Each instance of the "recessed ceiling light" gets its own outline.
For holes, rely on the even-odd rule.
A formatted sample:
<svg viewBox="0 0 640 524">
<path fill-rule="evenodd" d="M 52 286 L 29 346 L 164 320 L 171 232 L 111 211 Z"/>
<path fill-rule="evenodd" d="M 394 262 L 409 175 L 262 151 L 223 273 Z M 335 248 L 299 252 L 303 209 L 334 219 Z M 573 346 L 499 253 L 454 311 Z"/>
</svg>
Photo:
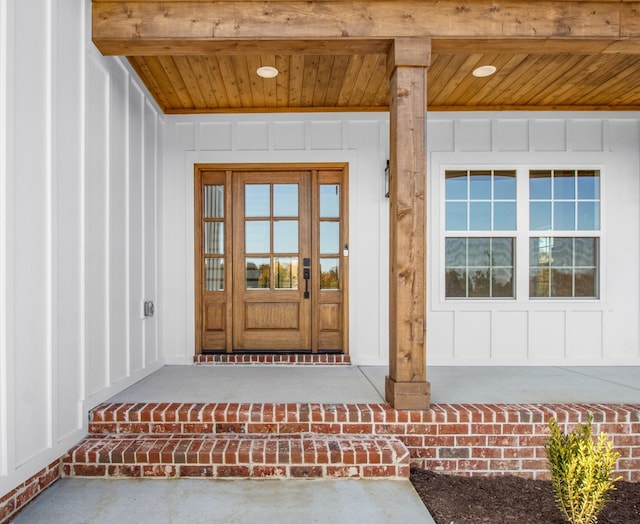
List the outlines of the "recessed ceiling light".
<svg viewBox="0 0 640 524">
<path fill-rule="evenodd" d="M 496 67 L 491 65 L 484 65 L 486 66 L 481 66 L 473 70 L 473 76 L 478 77 L 486 77 L 491 75 L 495 73 L 496 71 Z"/>
<path fill-rule="evenodd" d="M 273 78 L 277 76 L 279 72 L 275 67 L 269 66 L 263 66 L 259 68 L 256 71 L 258 75 L 259 76 L 263 78 Z"/>
</svg>

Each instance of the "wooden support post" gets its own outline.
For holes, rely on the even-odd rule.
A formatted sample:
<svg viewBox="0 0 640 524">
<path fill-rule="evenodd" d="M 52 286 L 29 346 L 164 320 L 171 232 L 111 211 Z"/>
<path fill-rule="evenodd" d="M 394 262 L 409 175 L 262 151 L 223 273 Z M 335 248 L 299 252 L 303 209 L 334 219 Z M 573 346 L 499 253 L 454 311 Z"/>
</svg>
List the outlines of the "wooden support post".
<svg viewBox="0 0 640 524">
<path fill-rule="evenodd" d="M 428 409 L 430 402 L 430 386 L 426 379 L 425 319 L 426 315 L 426 209 L 425 201 L 426 185 L 425 123 L 426 105 L 426 75 L 430 60 L 430 41 L 426 39 L 399 38 L 395 40 L 388 54 L 387 67 L 390 85 L 390 273 L 389 375 L 385 378 L 386 399 L 395 409 Z"/>
</svg>

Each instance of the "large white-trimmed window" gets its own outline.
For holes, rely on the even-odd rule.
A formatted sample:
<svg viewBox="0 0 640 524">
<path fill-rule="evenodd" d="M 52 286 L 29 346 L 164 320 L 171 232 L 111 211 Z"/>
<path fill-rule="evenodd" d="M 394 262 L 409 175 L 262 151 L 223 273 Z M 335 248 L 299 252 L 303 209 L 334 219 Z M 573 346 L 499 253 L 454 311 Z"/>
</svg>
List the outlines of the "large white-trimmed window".
<svg viewBox="0 0 640 524">
<path fill-rule="evenodd" d="M 487 170 L 446 170 L 445 175 L 445 297 L 450 298 L 514 298 L 515 266 L 515 235 L 517 227 L 516 170 Z"/>
<path fill-rule="evenodd" d="M 548 170 L 529 170 L 529 297 L 534 298 L 599 298 L 600 203 L 600 172 L 596 170 Z"/>
</svg>

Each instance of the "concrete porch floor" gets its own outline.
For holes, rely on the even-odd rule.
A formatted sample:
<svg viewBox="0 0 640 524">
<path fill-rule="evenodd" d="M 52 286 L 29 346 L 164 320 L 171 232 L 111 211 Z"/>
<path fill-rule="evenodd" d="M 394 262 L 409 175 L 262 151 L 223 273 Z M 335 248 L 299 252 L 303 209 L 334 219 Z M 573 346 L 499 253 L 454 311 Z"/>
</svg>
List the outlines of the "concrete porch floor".
<svg viewBox="0 0 640 524">
<path fill-rule="evenodd" d="M 433 524 L 433 520 L 408 480 L 196 480 L 192 479 L 156 480 L 116 480 L 63 478 L 32 502 L 14 519 L 14 523 L 184 523 L 261 522 L 265 523 L 332 522 L 339 524 L 362 522 L 388 524 L 401 522 Z M 386 367 L 354 366 L 282 366 L 194 365 L 190 366 L 166 366 L 111 399 L 112 402 L 255 402 L 383 403 Z M 432 367 L 427 370 L 434 404 L 481 403 L 625 403 L 640 404 L 640 367 Z"/>
<path fill-rule="evenodd" d="M 384 402 L 384 382 L 388 369 L 383 366 L 279 366 L 195 365 L 191 366 L 166 366 L 112 398 L 112 402 L 268 402 L 377 403 Z M 465 403 L 640 403 L 640 367 L 455 367 L 433 366 L 427 369 L 427 379 L 431 384 L 431 403 Z"/>
</svg>

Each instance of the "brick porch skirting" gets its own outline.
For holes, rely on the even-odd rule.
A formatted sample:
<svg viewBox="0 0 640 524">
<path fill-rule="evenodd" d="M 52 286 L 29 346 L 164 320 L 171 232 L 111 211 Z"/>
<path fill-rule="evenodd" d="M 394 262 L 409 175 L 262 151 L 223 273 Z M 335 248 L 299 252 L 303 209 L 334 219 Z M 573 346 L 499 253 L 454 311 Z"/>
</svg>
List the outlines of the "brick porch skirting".
<svg viewBox="0 0 640 524">
<path fill-rule="evenodd" d="M 268 354 L 262 353 L 250 353 L 244 354 L 240 353 L 226 354 L 199 354 L 194 357 L 194 364 L 222 365 L 226 364 L 243 365 L 303 365 L 307 366 L 322 365 L 351 365 L 350 355 L 341 354 L 302 354 L 272 353 Z"/>
</svg>

